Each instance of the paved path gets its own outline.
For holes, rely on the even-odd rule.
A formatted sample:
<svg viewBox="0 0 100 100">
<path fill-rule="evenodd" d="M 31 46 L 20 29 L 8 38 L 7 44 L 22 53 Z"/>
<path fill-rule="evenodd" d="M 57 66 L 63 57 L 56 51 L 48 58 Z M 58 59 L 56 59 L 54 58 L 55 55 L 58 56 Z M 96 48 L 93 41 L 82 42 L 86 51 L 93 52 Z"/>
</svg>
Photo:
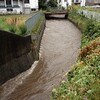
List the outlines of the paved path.
<svg viewBox="0 0 100 100">
<path fill-rule="evenodd" d="M 71 23 L 67 20 L 48 20 L 47 23 L 43 38 L 42 39 L 40 54 L 40 59 L 35 70 L 33 65 L 31 69 L 18 76 L 11 80 L 7 82 L 0 88 L 2 92 L 1 98 L 0 100 L 50 100 L 51 92 L 52 88 L 55 86 L 57 86 L 60 82 L 62 80 L 65 78 L 65 74 L 69 69 L 69 68 L 76 60 L 78 56 L 79 49 L 81 41 L 81 35 L 79 30 Z M 34 70 L 33 72 L 33 68 Z"/>
</svg>

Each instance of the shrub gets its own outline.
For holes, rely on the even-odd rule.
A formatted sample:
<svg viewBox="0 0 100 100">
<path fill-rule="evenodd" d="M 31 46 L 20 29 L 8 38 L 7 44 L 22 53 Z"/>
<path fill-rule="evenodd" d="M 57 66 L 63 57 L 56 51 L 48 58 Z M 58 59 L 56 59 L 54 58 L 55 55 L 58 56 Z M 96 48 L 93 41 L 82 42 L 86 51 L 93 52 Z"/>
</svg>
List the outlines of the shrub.
<svg viewBox="0 0 100 100">
<path fill-rule="evenodd" d="M 79 59 L 76 64 L 74 64 L 72 68 L 67 74 L 67 80 L 61 83 L 59 87 L 55 89 L 53 89 L 52 94 L 52 99 L 55 100 L 86 100 L 84 99 L 89 100 L 100 100 L 100 95 L 99 97 L 100 89 L 100 73 L 99 75 L 100 71 L 100 37 L 96 39 L 89 43 L 90 44 L 86 46 L 86 47 L 81 50 L 84 51 L 84 56 L 80 54 L 80 57 L 83 59 Z"/>
<path fill-rule="evenodd" d="M 85 33 L 84 31 L 85 35 L 87 35 L 92 38 L 92 39 L 97 37 L 100 36 L 100 24 L 99 26 L 98 22 L 91 20 L 89 20 L 86 26 Z"/>
</svg>

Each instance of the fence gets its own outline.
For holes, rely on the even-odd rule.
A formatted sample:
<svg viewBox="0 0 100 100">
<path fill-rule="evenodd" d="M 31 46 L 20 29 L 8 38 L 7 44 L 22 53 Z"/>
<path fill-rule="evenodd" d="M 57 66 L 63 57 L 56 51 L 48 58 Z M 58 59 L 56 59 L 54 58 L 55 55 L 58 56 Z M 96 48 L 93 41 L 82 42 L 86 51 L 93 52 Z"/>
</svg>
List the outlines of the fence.
<svg viewBox="0 0 100 100">
<path fill-rule="evenodd" d="M 78 13 L 81 14 L 90 19 L 92 18 L 97 21 L 99 22 L 100 20 L 100 13 L 90 11 L 86 10 L 78 10 Z"/>
<path fill-rule="evenodd" d="M 33 28 L 36 24 L 40 18 L 40 17 L 44 15 L 43 14 L 40 10 L 39 12 L 35 13 L 32 17 L 27 20 L 26 19 L 25 25 L 26 23 L 27 30 L 30 34 Z"/>
</svg>

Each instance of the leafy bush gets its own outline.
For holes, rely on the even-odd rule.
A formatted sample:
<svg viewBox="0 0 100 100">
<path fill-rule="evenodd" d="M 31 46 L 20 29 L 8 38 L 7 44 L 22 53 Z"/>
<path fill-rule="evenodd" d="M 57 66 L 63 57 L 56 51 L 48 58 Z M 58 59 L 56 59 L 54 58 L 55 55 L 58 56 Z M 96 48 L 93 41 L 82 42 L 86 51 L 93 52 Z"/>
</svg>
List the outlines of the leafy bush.
<svg viewBox="0 0 100 100">
<path fill-rule="evenodd" d="M 50 0 L 47 2 L 47 6 L 50 7 L 57 7 L 57 0 Z"/>
<path fill-rule="evenodd" d="M 91 37 L 91 38 L 95 38 L 99 36 L 100 36 L 100 24 L 98 24 L 98 22 L 91 20 L 89 20 L 87 24 L 85 32 L 84 31 L 85 35 L 87 35 Z"/>
<path fill-rule="evenodd" d="M 62 82 L 60 86 L 60 87 L 57 88 L 52 90 L 52 99 L 55 100 L 85 100 L 83 99 L 90 100 L 100 100 L 100 95 L 99 97 L 100 89 L 100 73 L 99 75 L 100 71 L 100 37 L 96 39 L 89 43 L 89 45 L 88 45 L 82 49 L 81 54 L 80 52 L 80 57 L 78 61 L 67 74 L 67 80 Z"/>
</svg>

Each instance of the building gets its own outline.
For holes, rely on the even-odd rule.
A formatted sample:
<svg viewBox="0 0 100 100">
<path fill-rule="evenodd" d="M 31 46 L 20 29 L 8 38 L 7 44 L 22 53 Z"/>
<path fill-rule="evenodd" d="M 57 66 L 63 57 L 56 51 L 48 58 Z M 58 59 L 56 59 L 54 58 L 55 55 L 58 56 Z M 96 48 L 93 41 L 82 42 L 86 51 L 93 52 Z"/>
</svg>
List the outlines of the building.
<svg viewBox="0 0 100 100">
<path fill-rule="evenodd" d="M 85 5 L 88 6 L 100 5 L 100 0 L 86 0 Z"/>
<path fill-rule="evenodd" d="M 7 13 L 13 13 L 17 14 L 24 13 L 28 14 L 33 10 L 37 10 L 38 8 L 38 0 L 0 0 L 0 13 L 6 14 Z"/>
<path fill-rule="evenodd" d="M 71 6 L 72 2 L 72 0 L 58 0 L 58 5 L 65 8 L 68 6 Z"/>
<path fill-rule="evenodd" d="M 81 0 L 74 0 L 74 2 L 73 0 L 74 4 L 80 4 L 81 2 Z"/>
<path fill-rule="evenodd" d="M 89 6 L 100 5 L 100 0 L 81 0 L 81 6 Z"/>
</svg>

